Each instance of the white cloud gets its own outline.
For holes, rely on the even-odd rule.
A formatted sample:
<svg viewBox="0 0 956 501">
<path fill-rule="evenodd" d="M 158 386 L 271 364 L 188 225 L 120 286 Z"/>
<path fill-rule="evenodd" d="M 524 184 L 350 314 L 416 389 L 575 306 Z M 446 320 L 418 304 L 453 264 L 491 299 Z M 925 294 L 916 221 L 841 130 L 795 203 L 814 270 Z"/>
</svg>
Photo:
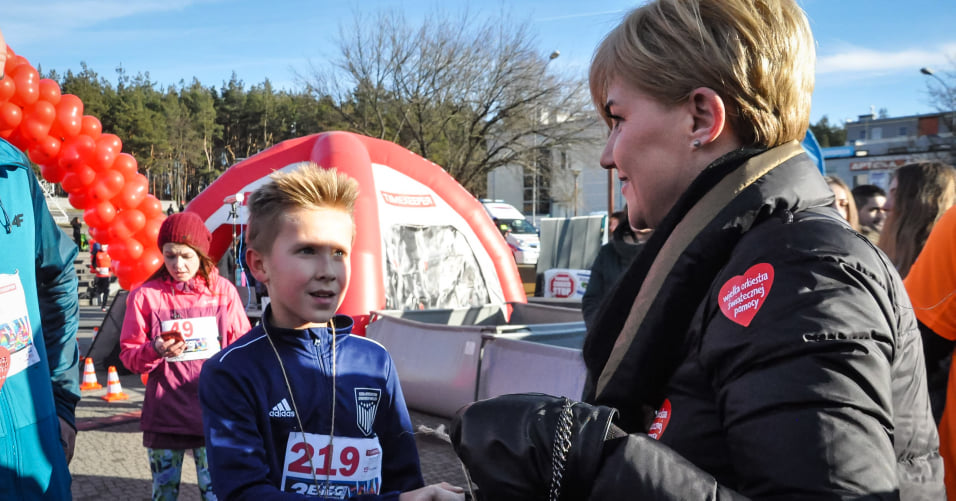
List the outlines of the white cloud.
<svg viewBox="0 0 956 501">
<path fill-rule="evenodd" d="M 816 71 L 818 75 L 849 73 L 860 75 L 870 73 L 878 73 L 895 70 L 906 70 L 923 66 L 944 65 L 956 57 L 956 42 L 927 49 L 904 49 L 896 51 L 885 51 L 856 47 L 848 47 L 838 52 L 827 55 L 818 55 Z"/>
<path fill-rule="evenodd" d="M 615 10 L 610 10 L 587 12 L 574 14 L 560 15 L 539 18 L 537 21 L 544 22 L 573 19 L 612 15 L 620 15 L 629 11 L 625 9 L 619 9 Z"/>
<path fill-rule="evenodd" d="M 14 43 L 22 43 L 53 36 L 69 39 L 74 31 L 95 28 L 110 27 L 109 23 L 133 16 L 182 10 L 197 4 L 214 3 L 223 0 L 82 0 L 78 1 L 50 0 L 36 0 L 16 5 L 4 6 L 2 29 L 7 40 Z M 117 23 L 117 28 L 122 27 Z"/>
</svg>

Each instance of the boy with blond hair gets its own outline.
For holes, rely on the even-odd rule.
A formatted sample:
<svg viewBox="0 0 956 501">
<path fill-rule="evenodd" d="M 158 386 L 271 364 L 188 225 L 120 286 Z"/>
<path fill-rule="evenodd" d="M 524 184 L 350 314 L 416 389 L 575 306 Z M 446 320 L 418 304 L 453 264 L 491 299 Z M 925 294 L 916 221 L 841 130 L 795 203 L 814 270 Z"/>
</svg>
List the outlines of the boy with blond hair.
<svg viewBox="0 0 956 501">
<path fill-rule="evenodd" d="M 463 499 L 462 489 L 443 483 L 424 487 L 410 419 L 393 362 L 384 347 L 363 337 L 350 335 L 353 319 L 335 313 L 346 293 L 350 276 L 350 254 L 355 233 L 353 211 L 359 184 L 345 175 L 307 162 L 288 172 L 277 172 L 249 197 L 246 260 L 255 278 L 266 285 L 271 299 L 259 325 L 204 365 L 200 381 L 200 396 L 213 490 L 220 499 L 261 499 L 282 493 L 282 500 L 304 497 L 418 500 Z"/>
</svg>

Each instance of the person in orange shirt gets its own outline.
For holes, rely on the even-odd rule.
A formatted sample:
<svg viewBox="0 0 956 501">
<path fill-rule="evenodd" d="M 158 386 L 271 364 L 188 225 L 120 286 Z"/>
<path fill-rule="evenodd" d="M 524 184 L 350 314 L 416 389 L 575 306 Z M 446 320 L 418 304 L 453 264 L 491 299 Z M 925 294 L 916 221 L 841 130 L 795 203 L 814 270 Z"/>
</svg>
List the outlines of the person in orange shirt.
<svg viewBox="0 0 956 501">
<path fill-rule="evenodd" d="M 923 340 L 933 413 L 939 423 L 940 452 L 944 460 L 946 489 L 950 500 L 956 500 L 956 408 L 945 405 L 946 401 L 956 401 L 956 375 L 949 370 L 952 361 L 954 341 L 956 341 L 956 205 L 945 212 L 930 234 L 921 252 L 911 268 L 904 282 L 918 320 Z"/>
<path fill-rule="evenodd" d="M 108 303 L 111 272 L 111 259 L 107 251 L 98 243 L 94 245 L 94 256 L 92 265 L 95 277 L 94 279 L 93 298 L 97 299 L 102 311 L 106 312 Z"/>
</svg>

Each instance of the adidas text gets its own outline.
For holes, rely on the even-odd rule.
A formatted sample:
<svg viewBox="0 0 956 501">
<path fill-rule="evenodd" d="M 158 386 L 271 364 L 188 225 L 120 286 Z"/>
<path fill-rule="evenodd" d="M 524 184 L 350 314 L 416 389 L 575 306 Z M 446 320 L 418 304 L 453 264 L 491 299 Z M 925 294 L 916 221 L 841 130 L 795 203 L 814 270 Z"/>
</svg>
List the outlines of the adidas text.
<svg viewBox="0 0 956 501">
<path fill-rule="evenodd" d="M 284 398 L 273 407 L 268 416 L 277 418 L 282 417 L 295 417 L 295 413 L 290 407 L 286 399 Z"/>
</svg>

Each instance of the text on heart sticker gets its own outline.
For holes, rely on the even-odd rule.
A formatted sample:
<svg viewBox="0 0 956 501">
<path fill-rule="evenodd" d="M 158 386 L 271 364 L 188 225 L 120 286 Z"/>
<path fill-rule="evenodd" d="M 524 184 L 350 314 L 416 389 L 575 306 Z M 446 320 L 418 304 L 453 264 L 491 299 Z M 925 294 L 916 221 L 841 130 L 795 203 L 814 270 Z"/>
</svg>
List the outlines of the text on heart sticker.
<svg viewBox="0 0 956 501">
<path fill-rule="evenodd" d="M 774 277 L 773 267 L 767 263 L 760 263 L 751 267 L 742 275 L 735 276 L 726 282 L 720 289 L 719 304 L 721 312 L 730 320 L 745 327 L 749 326 L 756 313 L 760 310 L 770 292 Z"/>
</svg>

